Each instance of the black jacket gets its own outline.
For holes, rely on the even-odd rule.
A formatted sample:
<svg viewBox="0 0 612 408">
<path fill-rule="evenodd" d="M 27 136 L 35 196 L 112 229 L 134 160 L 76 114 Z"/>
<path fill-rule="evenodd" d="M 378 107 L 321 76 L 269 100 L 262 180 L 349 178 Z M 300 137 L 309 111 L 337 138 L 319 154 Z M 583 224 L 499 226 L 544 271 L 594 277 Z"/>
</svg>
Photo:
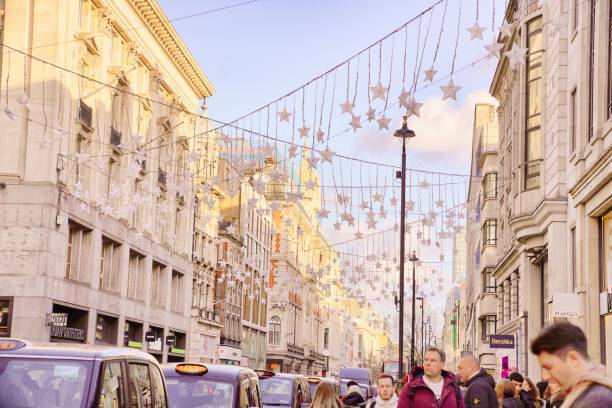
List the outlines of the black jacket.
<svg viewBox="0 0 612 408">
<path fill-rule="evenodd" d="M 344 407 L 345 406 L 361 406 L 365 404 L 365 400 L 361 394 L 357 392 L 353 392 L 345 396 L 345 397 L 342 402 Z"/>
<path fill-rule="evenodd" d="M 501 408 L 523 408 L 523 403 L 517 398 L 505 398 L 502 402 Z"/>
<path fill-rule="evenodd" d="M 536 402 L 528 392 L 522 389 L 519 393 L 519 397 L 521 401 L 523 404 L 524 408 L 539 408 L 540 406 L 539 402 Z"/>
<path fill-rule="evenodd" d="M 487 373 L 483 368 L 475 376 L 468 380 L 466 384 L 467 388 L 464 399 L 466 408 L 498 408 L 498 403 L 495 391 L 495 382 L 492 376 Z"/>
</svg>

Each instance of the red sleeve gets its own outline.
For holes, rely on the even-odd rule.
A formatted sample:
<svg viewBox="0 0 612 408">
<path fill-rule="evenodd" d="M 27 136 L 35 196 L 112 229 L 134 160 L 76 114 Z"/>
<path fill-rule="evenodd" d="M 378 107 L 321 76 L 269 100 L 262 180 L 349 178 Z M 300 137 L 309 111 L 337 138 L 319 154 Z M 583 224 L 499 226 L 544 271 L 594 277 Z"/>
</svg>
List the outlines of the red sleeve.
<svg viewBox="0 0 612 408">
<path fill-rule="evenodd" d="M 409 384 L 406 384 L 402 389 L 400 395 L 398 403 L 398 408 L 412 408 L 410 407 L 409 394 Z"/>
</svg>

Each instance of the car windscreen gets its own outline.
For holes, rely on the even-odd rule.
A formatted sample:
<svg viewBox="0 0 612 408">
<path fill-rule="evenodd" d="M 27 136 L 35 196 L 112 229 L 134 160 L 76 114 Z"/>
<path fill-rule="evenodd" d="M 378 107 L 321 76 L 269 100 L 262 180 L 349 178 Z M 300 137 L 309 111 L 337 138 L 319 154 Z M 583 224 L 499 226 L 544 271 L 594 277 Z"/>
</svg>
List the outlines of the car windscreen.
<svg viewBox="0 0 612 408">
<path fill-rule="evenodd" d="M 56 408 L 83 408 L 87 406 L 87 392 L 89 388 L 93 362 L 88 361 L 34 358 L 0 358 L 0 407 L 37 408 L 41 407 Z"/>
<path fill-rule="evenodd" d="M 290 405 L 292 402 L 292 396 L 293 380 L 285 378 L 272 378 L 260 380 L 260 387 L 262 395 L 262 400 L 264 404 L 277 404 Z"/>
<path fill-rule="evenodd" d="M 234 386 L 230 383 L 212 379 L 204 379 L 203 377 L 182 375 L 184 376 L 166 376 L 166 382 L 169 398 L 169 408 L 213 408 L 232 407 L 234 396 Z"/>
</svg>

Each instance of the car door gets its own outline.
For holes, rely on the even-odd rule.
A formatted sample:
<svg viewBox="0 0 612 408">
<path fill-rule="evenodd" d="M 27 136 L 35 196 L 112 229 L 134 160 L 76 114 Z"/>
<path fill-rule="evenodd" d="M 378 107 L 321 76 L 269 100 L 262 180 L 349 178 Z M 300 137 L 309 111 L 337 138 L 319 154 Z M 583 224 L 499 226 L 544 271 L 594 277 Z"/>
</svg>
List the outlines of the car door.
<svg viewBox="0 0 612 408">
<path fill-rule="evenodd" d="M 122 408 L 126 407 L 126 389 L 125 373 L 121 360 L 111 360 L 103 363 L 102 370 L 102 374 L 99 388 L 97 394 L 98 408 Z"/>
<path fill-rule="evenodd" d="M 129 396 L 129 408 L 153 408 L 153 393 L 150 375 L 148 362 L 130 361 L 128 362 Z"/>
<path fill-rule="evenodd" d="M 154 408 L 167 408 L 167 393 L 164 381 L 163 376 L 159 367 L 154 364 L 149 364 L 152 387 Z"/>
</svg>

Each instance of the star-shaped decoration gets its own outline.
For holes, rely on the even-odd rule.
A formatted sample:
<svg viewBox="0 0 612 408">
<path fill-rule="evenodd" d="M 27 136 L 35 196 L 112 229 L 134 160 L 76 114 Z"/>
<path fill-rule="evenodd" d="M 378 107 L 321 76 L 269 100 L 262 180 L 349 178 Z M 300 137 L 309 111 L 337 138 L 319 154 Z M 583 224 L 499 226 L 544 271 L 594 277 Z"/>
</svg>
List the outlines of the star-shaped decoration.
<svg viewBox="0 0 612 408">
<path fill-rule="evenodd" d="M 403 87 L 398 99 L 400 107 L 402 107 L 408 109 L 409 107 L 408 103 L 408 99 L 410 96 L 410 92 L 408 91 L 404 88 Z"/>
<path fill-rule="evenodd" d="M 430 185 L 427 180 L 424 180 L 420 182 L 420 188 L 423 189 L 428 189 Z"/>
<path fill-rule="evenodd" d="M 367 222 L 368 229 L 375 229 L 376 227 L 377 221 L 376 221 L 373 219 L 369 219 Z"/>
<path fill-rule="evenodd" d="M 433 82 L 434 76 L 438 73 L 437 69 L 436 71 L 433 66 L 426 70 L 425 71 L 425 80 L 428 81 Z"/>
<path fill-rule="evenodd" d="M 459 86 L 456 86 L 451 78 L 446 86 L 440 86 L 440 88 L 443 92 L 443 100 L 445 100 L 449 98 L 456 100 L 457 95 L 456 95 L 458 91 L 463 87 Z"/>
<path fill-rule="evenodd" d="M 187 159 L 188 163 L 192 163 L 196 162 L 199 158 L 199 154 L 195 150 L 190 151 L 187 157 Z"/>
<path fill-rule="evenodd" d="M 310 128 L 308 128 L 305 124 L 300 128 L 298 129 L 298 133 L 299 131 L 301 137 L 304 138 L 308 137 L 308 134 L 310 130 Z"/>
<path fill-rule="evenodd" d="M 321 219 L 327 219 L 329 215 L 330 212 L 324 208 L 321 208 L 317 213 L 318 217 Z"/>
<path fill-rule="evenodd" d="M 369 204 L 365 201 L 364 201 L 359 205 L 359 209 L 360 208 L 364 210 L 370 209 L 369 208 Z"/>
<path fill-rule="evenodd" d="M 270 209 L 273 211 L 277 211 L 281 206 L 280 202 L 276 201 L 272 201 L 269 205 Z"/>
<path fill-rule="evenodd" d="M 363 234 L 359 231 L 356 231 L 354 235 L 356 240 L 358 240 L 362 238 L 363 238 Z"/>
<path fill-rule="evenodd" d="M 350 196 L 340 193 L 338 194 L 337 195 L 337 200 L 340 205 L 345 205 L 349 203 L 351 199 Z"/>
<path fill-rule="evenodd" d="M 330 147 L 328 145 L 325 150 L 318 153 L 320 153 L 322 162 L 327 162 L 332 163 L 332 159 L 335 154 L 336 153 L 332 151 L 328 148 Z"/>
<path fill-rule="evenodd" d="M 421 103 L 417 102 L 415 98 L 413 96 L 408 102 L 406 108 L 406 115 L 409 117 L 413 115 L 417 117 L 420 117 L 420 108 L 422 107 L 423 103 Z"/>
<path fill-rule="evenodd" d="M 503 37 L 508 37 L 512 36 L 514 28 L 514 25 L 515 24 L 504 21 L 504 22 L 500 28 L 500 32 L 505 36 Z"/>
<path fill-rule="evenodd" d="M 389 128 L 389 124 L 391 121 L 391 119 L 386 117 L 384 113 L 383 114 L 377 121 L 377 122 L 379 126 L 379 130 L 386 129 L 388 130 Z"/>
<path fill-rule="evenodd" d="M 313 190 L 316 185 L 316 182 L 312 180 L 307 180 L 304 184 L 306 189 L 309 190 Z"/>
<path fill-rule="evenodd" d="M 318 163 L 320 159 L 321 158 L 315 157 L 313 154 L 312 156 L 305 159 L 309 165 L 310 168 L 312 169 L 316 169 Z"/>
<path fill-rule="evenodd" d="M 415 202 L 411 200 L 406 203 L 406 210 L 409 211 L 413 211 L 415 207 Z"/>
<path fill-rule="evenodd" d="M 493 57 L 500 58 L 500 54 L 502 49 L 503 49 L 504 45 L 503 43 L 498 43 L 498 42 L 494 40 L 489 44 L 483 47 L 487 50 L 487 54 L 486 58 L 489 59 Z"/>
<path fill-rule="evenodd" d="M 281 121 L 289 122 L 289 119 L 292 114 L 293 113 L 288 112 L 285 106 L 283 110 L 284 111 L 277 112 L 277 113 L 279 117 L 279 121 L 283 122 Z"/>
<path fill-rule="evenodd" d="M 514 43 L 512 49 L 509 51 L 504 52 L 504 56 L 508 57 L 510 64 L 512 68 L 516 67 L 518 65 L 526 65 L 526 58 L 527 48 L 520 47 L 517 43 Z"/>
<path fill-rule="evenodd" d="M 232 223 L 227 226 L 226 230 L 228 234 L 232 235 L 236 234 L 237 228 L 233 223 Z"/>
<path fill-rule="evenodd" d="M 471 41 L 477 38 L 481 40 L 483 40 L 483 36 L 482 35 L 485 30 L 486 32 L 486 27 L 483 27 L 479 25 L 477 21 L 476 21 L 472 27 L 467 28 L 467 30 L 470 34 L 470 41 Z"/>
<path fill-rule="evenodd" d="M 437 208 L 443 208 L 444 204 L 444 201 L 440 199 L 436 201 L 435 204 Z"/>
<path fill-rule="evenodd" d="M 290 145 L 288 149 L 288 152 L 289 158 L 293 158 L 297 156 L 297 152 L 298 146 L 296 145 Z"/>
<path fill-rule="evenodd" d="M 274 155 L 275 147 L 269 144 L 266 144 L 260 148 L 260 150 L 265 157 L 270 157 Z"/>
<path fill-rule="evenodd" d="M 353 114 L 353 110 L 354 106 L 348 99 L 346 101 L 341 104 L 340 105 L 342 109 L 342 114 L 346 113 Z"/>
<path fill-rule="evenodd" d="M 368 121 L 370 122 L 373 120 L 375 120 L 376 111 L 377 110 L 370 106 L 368 109 L 366 116 Z"/>
<path fill-rule="evenodd" d="M 392 197 L 390 200 L 390 204 L 392 207 L 396 207 L 397 205 L 397 201 L 399 200 L 395 197 Z"/>
<path fill-rule="evenodd" d="M 382 219 L 386 219 L 387 213 L 382 206 L 379 211 L 379 217 Z"/>
<path fill-rule="evenodd" d="M 316 136 L 317 140 L 319 143 L 323 142 L 325 134 L 326 133 L 322 131 L 320 127 L 316 133 Z"/>
<path fill-rule="evenodd" d="M 382 203 L 384 198 L 383 195 L 382 195 L 378 193 L 374 193 L 376 194 L 372 195 L 372 198 L 374 201 Z"/>
<path fill-rule="evenodd" d="M 387 91 L 388 91 L 388 87 L 384 87 L 381 82 L 380 79 L 375 86 L 369 88 L 372 93 L 372 96 L 375 101 L 378 98 L 382 100 L 385 100 Z"/>
<path fill-rule="evenodd" d="M 356 130 L 362 127 L 361 122 L 361 115 L 353 115 L 349 124 L 353 129 L 354 132 L 358 131 Z"/>
<path fill-rule="evenodd" d="M 342 225 L 340 221 L 336 221 L 333 225 L 335 230 L 340 232 Z"/>
<path fill-rule="evenodd" d="M 79 206 L 80 210 L 83 212 L 89 212 L 89 207 L 85 201 L 82 201 Z"/>
<path fill-rule="evenodd" d="M 444 254 L 440 254 L 439 257 L 439 259 L 442 263 L 445 259 L 445 255 Z"/>
</svg>

